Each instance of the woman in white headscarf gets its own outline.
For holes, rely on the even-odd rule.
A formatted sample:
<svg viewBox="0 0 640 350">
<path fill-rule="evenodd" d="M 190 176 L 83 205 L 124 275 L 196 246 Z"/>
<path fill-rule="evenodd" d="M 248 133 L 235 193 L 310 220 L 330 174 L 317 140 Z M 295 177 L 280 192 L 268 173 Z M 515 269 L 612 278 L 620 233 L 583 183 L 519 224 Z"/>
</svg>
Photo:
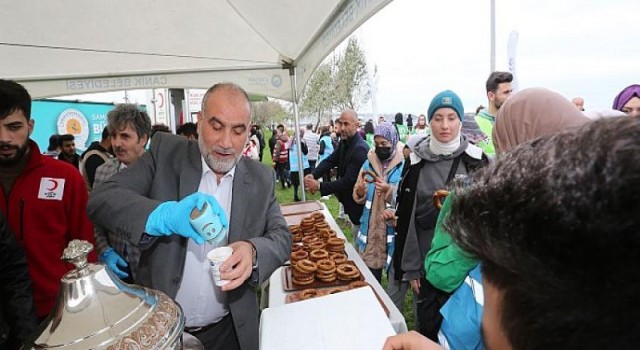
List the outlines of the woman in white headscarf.
<svg viewBox="0 0 640 350">
<path fill-rule="evenodd" d="M 475 318 L 468 316 L 475 301 L 468 300 L 468 295 L 482 295 L 482 282 L 476 261 L 461 250 L 453 241 L 442 225 L 451 208 L 451 198 L 447 198 L 438 219 L 431 249 L 427 255 L 424 265 L 428 280 L 434 287 L 446 292 L 454 292 L 451 303 L 446 303 L 441 311 L 444 318 L 441 330 L 441 344 L 447 344 L 451 348 L 475 348 L 483 343 L 480 334 L 480 318 L 482 314 L 482 305 L 476 306 L 477 313 Z M 511 96 L 502 106 L 497 114 L 492 136 L 497 155 L 501 157 L 518 145 L 533 139 L 565 129 L 578 127 L 591 121 L 563 96 L 543 88 L 533 88 L 523 90 Z M 462 289 L 469 289 L 468 284 L 463 283 L 468 277 L 476 288 L 470 292 Z M 459 315 L 466 306 L 466 317 L 462 319 Z"/>
<path fill-rule="evenodd" d="M 388 293 L 396 305 L 401 307 L 404 298 L 403 283 L 408 281 L 414 293 L 414 308 L 417 326 L 421 333 L 435 340 L 440 323 L 439 310 L 449 294 L 436 290 L 425 280 L 424 259 L 430 248 L 439 211 L 433 204 L 432 198 L 435 191 L 447 188 L 449 183 L 455 178 L 463 178 L 487 161 L 481 149 L 469 143 L 461 131 L 464 110 L 461 99 L 452 91 L 446 90 L 435 96 L 429 106 L 427 116 L 431 133 L 417 143 L 409 157 L 408 169 L 402 179 L 397 199 L 398 205 L 395 214 L 397 218 L 395 247 L 390 271 Z M 395 215 L 390 211 L 385 211 L 385 215 Z"/>
</svg>

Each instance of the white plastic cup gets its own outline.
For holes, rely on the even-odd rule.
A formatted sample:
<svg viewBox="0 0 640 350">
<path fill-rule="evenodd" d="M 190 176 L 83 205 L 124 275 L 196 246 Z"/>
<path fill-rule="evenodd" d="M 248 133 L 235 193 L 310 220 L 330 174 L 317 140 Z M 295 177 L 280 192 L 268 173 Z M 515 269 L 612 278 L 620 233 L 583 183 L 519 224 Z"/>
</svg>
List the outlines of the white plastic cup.
<svg viewBox="0 0 640 350">
<path fill-rule="evenodd" d="M 219 247 L 212 250 L 206 255 L 210 263 L 211 272 L 215 282 L 216 286 L 222 286 L 230 282 L 229 280 L 222 280 L 220 277 L 220 268 L 221 264 L 225 261 L 231 256 L 233 252 L 233 248 L 226 246 L 222 247 Z"/>
</svg>

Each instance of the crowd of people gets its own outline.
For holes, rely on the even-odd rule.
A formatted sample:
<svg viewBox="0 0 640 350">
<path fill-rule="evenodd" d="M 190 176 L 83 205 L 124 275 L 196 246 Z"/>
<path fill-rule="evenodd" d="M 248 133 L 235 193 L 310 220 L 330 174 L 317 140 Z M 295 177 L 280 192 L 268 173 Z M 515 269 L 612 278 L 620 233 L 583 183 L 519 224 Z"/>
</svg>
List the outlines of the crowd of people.
<svg viewBox="0 0 640 350">
<path fill-rule="evenodd" d="M 197 123 L 185 123 L 174 136 L 134 104 L 120 104 L 110 111 L 100 141 L 94 141 L 82 155 L 76 153 L 73 135 L 52 135 L 48 149 L 42 153 L 30 136 L 36 126 L 27 89 L 14 81 L 0 80 L 0 293 L 0 348 L 15 349 L 32 341 L 37 324 L 47 320 L 55 304 L 61 277 L 71 268 L 59 258 L 71 239 L 84 239 L 96 245 L 88 260 L 101 262 L 120 279 L 164 292 L 179 303 L 186 317 L 185 330 L 200 339 L 207 349 L 258 349 L 259 314 L 256 289 L 289 258 L 292 241 L 275 196 L 275 186 L 293 187 L 295 201 L 300 200 L 300 183 L 309 192 L 337 198 L 352 227 L 355 248 L 378 282 L 387 276 L 389 297 L 402 310 L 407 292 L 413 293 L 415 331 L 389 338 L 383 349 L 439 349 L 629 348 L 638 345 L 640 308 L 632 301 L 639 289 L 632 281 L 638 264 L 640 176 L 640 85 L 630 85 L 613 98 L 612 114 L 624 117 L 593 119 L 580 98 L 568 99 L 544 88 L 532 88 L 513 93 L 511 73 L 494 71 L 486 81 L 487 106 L 474 115 L 482 136 L 472 140 L 463 133 L 464 103 L 454 91 L 445 90 L 432 97 L 424 115 L 396 114 L 393 121 L 359 119 L 356 111 L 345 110 L 327 125 L 308 125 L 291 133 L 279 124 L 266 144 L 261 128 L 251 123 L 247 92 L 233 83 L 218 83 L 206 91 Z M 220 267 L 221 278 L 231 282 L 221 287 L 213 286 L 206 254 L 218 245 L 205 241 L 188 222 L 193 207 L 202 210 L 206 204 L 219 219 L 227 233 L 220 244 L 234 248 L 232 256 Z M 273 162 L 273 168 L 261 165 L 267 143 Z M 435 194 L 448 193 L 443 203 Z"/>
</svg>

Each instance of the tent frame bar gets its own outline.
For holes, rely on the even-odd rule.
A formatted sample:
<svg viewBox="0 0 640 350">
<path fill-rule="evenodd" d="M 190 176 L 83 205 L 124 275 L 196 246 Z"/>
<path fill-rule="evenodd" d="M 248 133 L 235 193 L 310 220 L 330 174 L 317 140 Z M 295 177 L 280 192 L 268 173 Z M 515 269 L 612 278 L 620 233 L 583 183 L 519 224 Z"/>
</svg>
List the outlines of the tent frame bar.
<svg viewBox="0 0 640 350">
<path fill-rule="evenodd" d="M 298 175 L 300 186 L 301 195 L 301 199 L 303 202 L 306 201 L 306 195 L 304 183 L 304 173 L 302 153 L 301 144 L 300 129 L 300 125 L 298 107 L 297 89 L 296 74 L 296 66 L 286 64 L 282 66 L 284 69 L 288 69 L 291 83 L 291 90 L 295 125 L 294 136 L 296 141 L 298 168 Z M 294 193 L 294 196 L 297 197 L 297 193 Z"/>
<path fill-rule="evenodd" d="M 48 81 L 73 80 L 86 79 L 116 78 L 121 77 L 129 77 L 149 75 L 170 75 L 181 74 L 198 73 L 221 72 L 229 72 L 255 70 L 273 70 L 281 68 L 280 64 L 271 66 L 249 67 L 236 67 L 232 69 L 221 68 L 217 69 L 205 68 L 207 69 L 162 70 L 134 72 L 97 74 L 77 75 L 53 75 L 42 77 L 35 76 L 29 77 L 20 77 L 19 82 Z"/>
</svg>

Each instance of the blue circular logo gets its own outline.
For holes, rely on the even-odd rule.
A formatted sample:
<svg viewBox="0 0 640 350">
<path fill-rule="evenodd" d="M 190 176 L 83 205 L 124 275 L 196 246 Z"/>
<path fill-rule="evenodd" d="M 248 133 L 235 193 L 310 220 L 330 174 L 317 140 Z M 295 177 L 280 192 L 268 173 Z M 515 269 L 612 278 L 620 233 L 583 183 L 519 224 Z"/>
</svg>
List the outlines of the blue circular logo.
<svg viewBox="0 0 640 350">
<path fill-rule="evenodd" d="M 274 74 L 271 78 L 271 83 L 273 87 L 279 88 L 282 84 L 282 79 L 280 75 L 278 74 Z"/>
</svg>

